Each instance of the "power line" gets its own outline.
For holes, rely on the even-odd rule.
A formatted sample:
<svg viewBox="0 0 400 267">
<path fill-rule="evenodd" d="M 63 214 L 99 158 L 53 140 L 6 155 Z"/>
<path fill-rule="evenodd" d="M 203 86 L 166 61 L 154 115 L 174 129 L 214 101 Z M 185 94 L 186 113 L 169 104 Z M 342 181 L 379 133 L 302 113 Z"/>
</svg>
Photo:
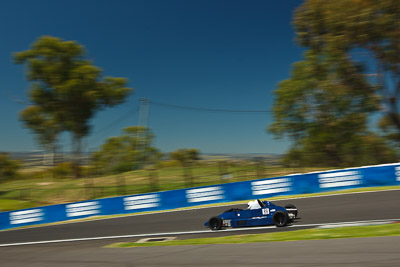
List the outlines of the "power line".
<svg viewBox="0 0 400 267">
<path fill-rule="evenodd" d="M 209 112 L 215 112 L 234 113 L 271 113 L 271 111 L 267 110 L 241 110 L 221 109 L 216 109 L 204 108 L 196 107 L 186 106 L 171 104 L 149 101 L 151 104 L 155 104 L 155 105 L 173 108 L 180 109 L 193 110 Z"/>
<path fill-rule="evenodd" d="M 130 110 L 126 113 L 122 115 L 118 118 L 109 124 L 97 131 L 96 132 L 94 135 L 95 136 L 99 136 L 100 133 L 107 132 L 113 129 L 114 126 L 125 120 L 129 118 L 131 118 L 131 116 L 135 114 L 139 111 L 139 107 L 135 107 L 135 108 Z M 98 137 L 94 140 L 97 141 Z"/>
<path fill-rule="evenodd" d="M 267 110 L 243 110 L 223 109 L 201 108 L 202 107 L 185 106 L 181 105 L 169 104 L 155 101 L 151 101 L 147 99 L 146 98 L 147 103 L 169 108 L 200 111 L 205 112 L 210 112 L 233 113 L 242 113 L 246 114 L 267 113 L 271 113 L 271 111 Z M 140 111 L 139 107 L 135 107 L 135 108 L 124 114 L 109 124 L 97 131 L 96 132 L 92 137 L 95 136 L 95 137 L 99 136 L 99 134 L 110 131 L 112 130 L 114 126 L 127 119 L 138 112 Z M 96 141 L 100 138 L 95 138 L 94 141 Z"/>
</svg>

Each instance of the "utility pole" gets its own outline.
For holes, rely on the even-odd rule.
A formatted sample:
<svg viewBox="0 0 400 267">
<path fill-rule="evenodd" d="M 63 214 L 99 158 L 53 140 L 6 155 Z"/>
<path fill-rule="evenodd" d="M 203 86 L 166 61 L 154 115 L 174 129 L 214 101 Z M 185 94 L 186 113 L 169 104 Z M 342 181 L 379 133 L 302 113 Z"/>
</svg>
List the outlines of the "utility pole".
<svg viewBox="0 0 400 267">
<path fill-rule="evenodd" d="M 146 155 L 146 142 L 148 135 L 148 126 L 150 107 L 150 100 L 147 98 L 140 98 L 140 107 L 139 120 L 138 125 L 143 127 L 146 130 L 142 131 L 139 131 L 137 136 L 138 140 L 136 146 L 137 144 L 137 150 L 139 157 L 139 167 L 143 167 L 141 166 L 145 163 Z"/>
<path fill-rule="evenodd" d="M 140 105 L 139 122 L 139 126 L 143 126 L 147 128 L 148 124 L 149 114 L 149 108 L 150 100 L 147 98 L 140 98 Z"/>
</svg>

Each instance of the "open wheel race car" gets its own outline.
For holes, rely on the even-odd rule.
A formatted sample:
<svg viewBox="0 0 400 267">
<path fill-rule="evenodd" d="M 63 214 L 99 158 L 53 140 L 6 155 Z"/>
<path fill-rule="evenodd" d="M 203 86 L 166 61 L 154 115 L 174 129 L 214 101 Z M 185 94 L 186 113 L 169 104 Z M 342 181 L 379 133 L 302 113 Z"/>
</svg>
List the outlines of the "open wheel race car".
<svg viewBox="0 0 400 267">
<path fill-rule="evenodd" d="M 298 210 L 293 204 L 289 204 L 284 207 L 278 206 L 268 201 L 262 201 L 258 199 L 248 203 L 248 209 L 237 209 L 239 208 L 230 209 L 219 215 L 210 218 L 204 225 L 212 230 L 220 230 L 226 227 L 239 227 L 254 226 L 275 225 L 278 227 L 283 227 L 295 220 L 298 214 Z"/>
</svg>

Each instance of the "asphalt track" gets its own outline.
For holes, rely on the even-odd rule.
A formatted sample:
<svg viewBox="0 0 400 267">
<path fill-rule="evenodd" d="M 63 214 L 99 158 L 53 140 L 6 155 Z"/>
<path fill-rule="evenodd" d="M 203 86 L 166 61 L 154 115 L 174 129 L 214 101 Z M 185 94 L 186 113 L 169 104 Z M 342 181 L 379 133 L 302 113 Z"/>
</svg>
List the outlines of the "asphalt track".
<svg viewBox="0 0 400 267">
<path fill-rule="evenodd" d="M 69 243 L 39 245 L 33 246 L 9 247 L 0 248 L 0 266 L 5 267 L 23 266 L 34 267 L 48 267 L 61 266 L 87 267 L 168 266 L 227 266 L 231 267 L 254 266 L 295 266 L 299 267 L 322 266 L 346 266 L 350 267 L 393 266 L 399 266 L 400 258 L 400 236 L 346 239 L 319 240 L 261 243 L 209 245 L 159 247 L 120 248 L 100 248 L 98 244 L 79 243 L 80 245 Z"/>
<path fill-rule="evenodd" d="M 103 248 L 105 245 L 119 241 L 136 241 L 140 237 L 130 238 L 103 239 L 75 242 L 63 242 L 29 245 L 7 246 L 0 247 L 0 266 L 123 266 L 242 266 L 246 265 L 259 266 L 364 266 L 398 266 L 400 259 L 399 236 L 385 237 L 327 240 L 215 245 L 130 248 L 125 249 Z M 231 207 L 226 206 L 185 211 L 171 212 L 109 219 L 6 231 L 0 232 L 0 245 L 16 243 L 78 238 L 88 238 L 165 233 L 192 231 L 206 231 L 198 234 L 175 235 L 180 239 L 184 238 L 238 234 L 238 232 L 218 231 L 208 231 L 202 224 L 209 218 Z M 371 220 L 400 219 L 400 190 L 339 195 L 278 201 L 274 203 L 281 205 L 292 203 L 298 206 L 300 218 L 295 225 L 306 225 Z M 295 227 L 287 227 L 281 228 L 270 227 L 257 230 L 251 228 L 243 233 L 285 231 L 299 229 Z"/>
<path fill-rule="evenodd" d="M 134 235 L 142 235 L 158 233 L 172 233 L 187 232 L 204 231 L 197 234 L 180 234 L 179 238 L 185 238 L 228 235 L 237 234 L 237 232 L 221 231 L 209 231 L 202 225 L 207 219 L 232 207 L 242 207 L 239 205 L 208 208 L 134 216 L 122 217 L 103 220 L 90 221 L 24 229 L 5 231 L 0 232 L 0 245 L 17 243 L 88 238 Z M 295 225 L 305 225 L 372 220 L 400 219 L 400 190 L 386 191 L 336 195 L 288 200 L 274 201 L 278 205 L 293 203 L 298 207 L 300 219 L 296 221 Z M 247 228 L 245 233 L 253 233 L 296 230 L 295 226 L 280 228 L 270 227 L 259 229 Z M 131 237 L 105 241 L 109 243 L 113 242 L 140 239 Z"/>
</svg>

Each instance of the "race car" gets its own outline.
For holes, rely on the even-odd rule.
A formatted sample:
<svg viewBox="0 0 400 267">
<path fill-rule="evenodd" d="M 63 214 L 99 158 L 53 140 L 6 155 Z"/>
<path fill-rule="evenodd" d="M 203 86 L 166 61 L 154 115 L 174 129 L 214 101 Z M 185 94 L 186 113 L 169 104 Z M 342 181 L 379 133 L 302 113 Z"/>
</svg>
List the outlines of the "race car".
<svg viewBox="0 0 400 267">
<path fill-rule="evenodd" d="M 298 209 L 294 205 L 290 204 L 283 207 L 275 205 L 268 201 L 262 201 L 258 199 L 249 202 L 247 209 L 242 209 L 236 208 L 230 209 L 217 216 L 211 217 L 204 225 L 212 230 L 220 230 L 227 227 L 233 227 L 231 228 L 239 227 L 254 226 L 275 225 L 278 227 L 283 227 L 294 221 L 298 215 Z"/>
</svg>

